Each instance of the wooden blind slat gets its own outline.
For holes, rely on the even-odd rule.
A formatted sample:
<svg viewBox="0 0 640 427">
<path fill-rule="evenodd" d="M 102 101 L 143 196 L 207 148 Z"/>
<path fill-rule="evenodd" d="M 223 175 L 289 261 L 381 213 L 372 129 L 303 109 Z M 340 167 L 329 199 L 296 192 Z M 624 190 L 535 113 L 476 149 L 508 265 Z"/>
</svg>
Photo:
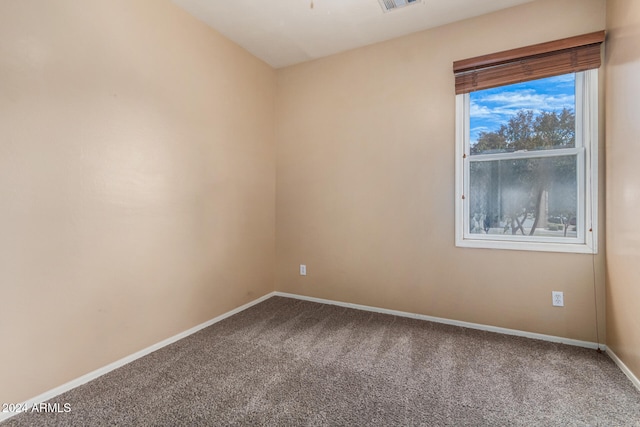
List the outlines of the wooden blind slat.
<svg viewBox="0 0 640 427">
<path fill-rule="evenodd" d="M 493 66 L 508 62 L 520 60 L 529 57 L 593 44 L 601 44 L 605 38 L 605 31 L 599 31 L 591 33 L 558 40 L 500 52 L 457 61 L 453 64 L 454 73 L 458 73 L 480 68 Z"/>
<path fill-rule="evenodd" d="M 454 62 L 456 95 L 463 93 L 564 74 L 583 71 L 600 67 L 601 63 L 600 45 L 604 40 L 604 31 L 585 35 L 498 53 Z"/>
</svg>

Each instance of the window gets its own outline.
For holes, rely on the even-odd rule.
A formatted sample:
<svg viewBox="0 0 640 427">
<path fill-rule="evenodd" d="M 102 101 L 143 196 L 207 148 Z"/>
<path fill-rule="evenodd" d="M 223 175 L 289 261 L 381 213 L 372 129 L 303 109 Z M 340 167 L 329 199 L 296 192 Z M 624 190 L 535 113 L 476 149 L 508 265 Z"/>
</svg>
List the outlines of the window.
<svg viewBox="0 0 640 427">
<path fill-rule="evenodd" d="M 600 45 L 605 33 L 598 33 L 598 41 L 584 45 L 584 36 L 491 55 L 490 61 L 483 57 L 457 62 L 465 71 L 456 74 L 456 246 L 468 247 L 587 253 L 597 253 L 597 220 L 598 68 L 600 64 Z M 566 41 L 579 39 L 578 53 L 567 52 Z M 562 49 L 549 51 L 548 47 L 559 43 Z M 514 55 L 518 60 L 494 59 Z M 547 51 L 539 53 L 542 45 Z"/>
</svg>

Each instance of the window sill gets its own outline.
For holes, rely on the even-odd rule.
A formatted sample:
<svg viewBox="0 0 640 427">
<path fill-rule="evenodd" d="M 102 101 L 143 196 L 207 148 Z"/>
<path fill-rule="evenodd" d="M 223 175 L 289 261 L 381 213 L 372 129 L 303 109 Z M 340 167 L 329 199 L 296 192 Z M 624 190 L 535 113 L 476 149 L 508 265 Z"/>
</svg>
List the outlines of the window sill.
<svg viewBox="0 0 640 427">
<path fill-rule="evenodd" d="M 535 242 L 503 241 L 471 239 L 459 239 L 456 240 L 456 247 L 486 249 L 512 250 L 529 251 L 552 252 L 590 254 L 597 254 L 597 249 L 587 244 L 581 243 L 557 243 Z"/>
</svg>

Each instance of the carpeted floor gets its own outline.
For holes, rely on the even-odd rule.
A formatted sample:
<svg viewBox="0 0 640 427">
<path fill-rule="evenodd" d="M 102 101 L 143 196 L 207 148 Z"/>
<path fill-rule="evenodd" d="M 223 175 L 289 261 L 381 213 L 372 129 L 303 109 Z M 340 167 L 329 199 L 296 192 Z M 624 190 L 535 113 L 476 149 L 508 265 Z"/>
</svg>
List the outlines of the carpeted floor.
<svg viewBox="0 0 640 427">
<path fill-rule="evenodd" d="M 50 403 L 70 404 L 71 413 L 23 413 L 4 422 L 1 427 L 52 425 L 168 425 L 333 425 L 515 426 L 640 426 L 640 393 L 606 355 L 581 348 L 278 297 L 273 298 L 53 399 Z"/>
</svg>

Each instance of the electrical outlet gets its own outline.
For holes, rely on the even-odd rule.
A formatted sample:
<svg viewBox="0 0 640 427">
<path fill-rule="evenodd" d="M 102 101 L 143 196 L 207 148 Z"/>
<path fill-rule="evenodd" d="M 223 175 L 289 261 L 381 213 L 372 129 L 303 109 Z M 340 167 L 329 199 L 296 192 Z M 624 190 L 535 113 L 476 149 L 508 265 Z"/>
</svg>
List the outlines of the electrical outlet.
<svg viewBox="0 0 640 427">
<path fill-rule="evenodd" d="M 560 306 L 560 307 L 564 306 L 564 299 L 563 292 L 559 291 L 552 291 L 552 305 L 555 306 Z"/>
<path fill-rule="evenodd" d="M 299 273 L 301 276 L 305 276 L 307 275 L 307 271 L 306 266 L 307 265 L 301 264 L 299 268 Z"/>
</svg>

